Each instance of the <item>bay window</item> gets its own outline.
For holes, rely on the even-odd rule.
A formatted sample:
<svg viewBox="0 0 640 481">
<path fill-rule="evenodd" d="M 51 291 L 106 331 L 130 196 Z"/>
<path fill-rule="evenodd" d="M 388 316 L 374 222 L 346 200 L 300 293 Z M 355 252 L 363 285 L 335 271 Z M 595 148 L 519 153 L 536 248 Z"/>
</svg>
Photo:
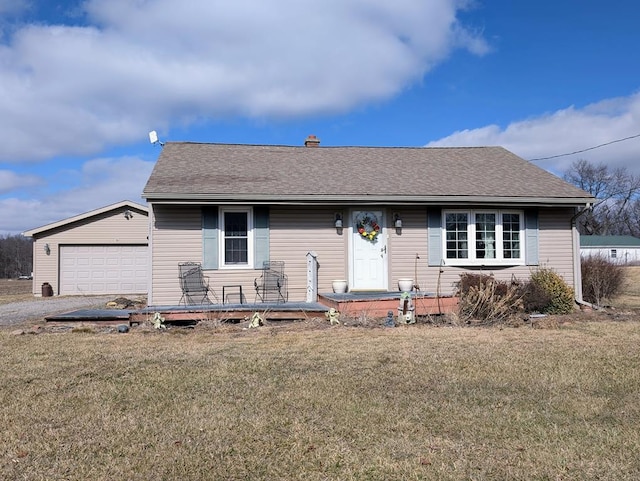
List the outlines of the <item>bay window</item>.
<svg viewBox="0 0 640 481">
<path fill-rule="evenodd" d="M 446 263 L 450 265 L 496 264 L 524 264 L 523 244 L 524 232 L 523 211 L 461 210 L 449 210 L 443 212 L 444 230 L 444 256 Z"/>
</svg>

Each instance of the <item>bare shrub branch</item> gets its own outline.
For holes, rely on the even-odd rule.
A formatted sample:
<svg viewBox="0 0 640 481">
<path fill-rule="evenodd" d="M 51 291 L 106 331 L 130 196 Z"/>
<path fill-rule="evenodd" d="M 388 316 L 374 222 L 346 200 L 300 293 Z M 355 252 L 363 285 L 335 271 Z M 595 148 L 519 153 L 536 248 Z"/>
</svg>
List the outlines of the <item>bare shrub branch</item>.
<svg viewBox="0 0 640 481">
<path fill-rule="evenodd" d="M 612 298 L 621 293 L 625 279 L 625 273 L 622 266 L 612 262 L 602 255 L 594 255 L 582 259 L 581 266 L 583 295 L 583 299 L 598 306 L 602 306 L 605 301 L 610 301 Z"/>
</svg>

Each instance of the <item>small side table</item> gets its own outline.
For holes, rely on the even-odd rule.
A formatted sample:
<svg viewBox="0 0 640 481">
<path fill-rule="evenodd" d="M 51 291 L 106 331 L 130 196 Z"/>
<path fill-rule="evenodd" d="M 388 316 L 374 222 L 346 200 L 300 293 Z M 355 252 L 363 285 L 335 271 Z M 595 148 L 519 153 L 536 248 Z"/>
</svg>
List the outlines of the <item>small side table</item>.
<svg viewBox="0 0 640 481">
<path fill-rule="evenodd" d="M 239 291 L 239 303 L 243 305 L 243 294 L 242 285 L 223 285 L 222 290 L 222 302 L 224 305 L 226 301 L 226 297 L 225 292 L 228 289 L 238 289 Z"/>
</svg>

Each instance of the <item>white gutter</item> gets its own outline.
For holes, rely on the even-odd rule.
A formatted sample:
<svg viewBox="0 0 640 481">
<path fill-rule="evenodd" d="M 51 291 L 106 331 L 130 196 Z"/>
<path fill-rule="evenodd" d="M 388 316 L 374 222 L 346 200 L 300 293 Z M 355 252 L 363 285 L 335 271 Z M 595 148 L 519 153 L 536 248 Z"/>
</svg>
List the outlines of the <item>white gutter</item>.
<svg viewBox="0 0 640 481">
<path fill-rule="evenodd" d="M 239 204 L 302 205 L 326 205 L 330 204 L 355 203 L 362 205 L 467 205 L 502 205 L 535 207 L 540 206 L 589 206 L 593 198 L 522 197 L 470 196 L 403 196 L 319 195 L 315 196 L 301 195 L 290 195 L 276 196 L 270 195 L 186 194 L 172 194 L 143 194 L 144 198 L 149 202 L 169 204 Z"/>
</svg>

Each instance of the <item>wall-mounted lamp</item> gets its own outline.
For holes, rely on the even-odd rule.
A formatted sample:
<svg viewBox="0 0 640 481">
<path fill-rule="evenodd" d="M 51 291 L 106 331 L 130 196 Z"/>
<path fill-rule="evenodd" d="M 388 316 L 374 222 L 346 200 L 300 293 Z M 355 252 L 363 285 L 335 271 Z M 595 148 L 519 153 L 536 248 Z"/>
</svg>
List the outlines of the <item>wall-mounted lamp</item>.
<svg viewBox="0 0 640 481">
<path fill-rule="evenodd" d="M 125 218 L 126 219 L 128 220 L 132 218 L 133 216 L 132 212 L 129 210 L 125 210 L 123 214 Z"/>
<path fill-rule="evenodd" d="M 341 235 L 343 231 L 343 221 L 342 214 L 340 213 L 336 213 L 335 216 L 334 226 L 336 229 L 337 234 Z"/>
<path fill-rule="evenodd" d="M 48 243 L 46 243 L 43 247 L 46 255 L 50 255 L 51 251 L 50 247 Z"/>
<path fill-rule="evenodd" d="M 400 235 L 402 231 L 403 224 L 399 214 L 394 212 L 393 216 L 394 226 L 397 234 Z"/>
</svg>

